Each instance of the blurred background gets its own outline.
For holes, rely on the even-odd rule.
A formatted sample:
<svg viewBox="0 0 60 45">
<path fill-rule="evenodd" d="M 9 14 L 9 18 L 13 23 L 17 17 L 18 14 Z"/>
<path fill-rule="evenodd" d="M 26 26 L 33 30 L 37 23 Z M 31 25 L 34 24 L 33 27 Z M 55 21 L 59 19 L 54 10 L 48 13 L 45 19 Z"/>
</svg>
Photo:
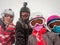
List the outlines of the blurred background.
<svg viewBox="0 0 60 45">
<path fill-rule="evenodd" d="M 60 5 L 60 0 L 0 0 L 0 17 L 2 17 L 1 14 L 4 10 L 5 9 L 11 8 L 15 13 L 14 22 L 13 20 L 14 24 L 16 24 L 16 20 L 17 21 L 19 17 L 19 13 L 22 6 L 23 6 L 23 2 L 27 2 L 29 4 L 27 6 L 30 8 L 31 12 L 31 14 L 35 12 L 41 12 L 43 16 L 47 19 L 50 15 L 54 15 L 55 14 L 60 15 L 60 7 L 59 3 Z M 35 15 L 30 15 L 33 17 Z"/>
</svg>

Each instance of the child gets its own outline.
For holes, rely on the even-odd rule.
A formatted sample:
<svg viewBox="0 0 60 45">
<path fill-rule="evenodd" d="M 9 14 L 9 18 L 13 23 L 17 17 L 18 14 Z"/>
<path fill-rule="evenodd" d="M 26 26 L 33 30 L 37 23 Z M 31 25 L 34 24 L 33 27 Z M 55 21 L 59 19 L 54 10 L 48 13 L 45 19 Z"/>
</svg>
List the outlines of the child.
<svg viewBox="0 0 60 45">
<path fill-rule="evenodd" d="M 28 44 L 26 45 L 53 45 L 49 38 L 47 36 L 47 32 L 46 34 L 47 31 L 45 27 L 45 18 L 42 16 L 37 16 L 33 18 L 32 18 L 29 23 L 32 29 L 33 29 L 32 33 L 28 38 Z M 38 15 L 38 14 L 37 13 L 37 15 Z"/>
<path fill-rule="evenodd" d="M 56 15 L 54 15 L 50 16 L 47 20 L 47 27 L 50 32 L 48 32 L 48 36 L 51 40 L 53 43 L 53 45 L 60 45 L 60 35 L 59 37 L 60 33 L 60 16 Z"/>
</svg>

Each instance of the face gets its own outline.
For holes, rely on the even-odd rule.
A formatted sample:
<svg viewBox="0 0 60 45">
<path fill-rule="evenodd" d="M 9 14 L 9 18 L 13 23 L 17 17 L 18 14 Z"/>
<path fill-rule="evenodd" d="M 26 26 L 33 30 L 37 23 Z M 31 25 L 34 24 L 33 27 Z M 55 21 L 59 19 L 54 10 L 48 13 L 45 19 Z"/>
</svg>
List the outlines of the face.
<svg viewBox="0 0 60 45">
<path fill-rule="evenodd" d="M 8 24 L 12 21 L 13 17 L 13 16 L 9 14 L 5 14 L 4 18 L 4 22 Z"/>
<path fill-rule="evenodd" d="M 60 24 L 60 20 L 58 20 L 48 25 L 51 29 L 52 28 L 55 26 L 59 26 Z"/>
<path fill-rule="evenodd" d="M 29 13 L 27 12 L 22 12 L 22 16 L 21 16 L 24 21 L 26 19 L 29 18 Z"/>
</svg>

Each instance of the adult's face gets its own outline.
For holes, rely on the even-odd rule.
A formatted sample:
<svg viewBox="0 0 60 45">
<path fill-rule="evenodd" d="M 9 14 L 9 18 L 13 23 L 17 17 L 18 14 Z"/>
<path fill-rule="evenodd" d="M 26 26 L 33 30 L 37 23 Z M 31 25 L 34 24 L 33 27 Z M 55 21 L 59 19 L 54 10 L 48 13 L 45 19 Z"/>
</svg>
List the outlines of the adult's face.
<svg viewBox="0 0 60 45">
<path fill-rule="evenodd" d="M 25 20 L 29 18 L 29 13 L 27 12 L 22 12 L 21 17 L 24 21 Z"/>
</svg>

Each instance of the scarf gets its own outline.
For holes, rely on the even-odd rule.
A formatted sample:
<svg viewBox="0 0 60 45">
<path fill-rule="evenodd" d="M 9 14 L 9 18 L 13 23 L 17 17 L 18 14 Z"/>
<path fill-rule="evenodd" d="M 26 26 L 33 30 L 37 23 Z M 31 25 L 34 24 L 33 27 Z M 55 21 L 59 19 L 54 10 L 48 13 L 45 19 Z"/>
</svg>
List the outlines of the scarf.
<svg viewBox="0 0 60 45">
<path fill-rule="evenodd" d="M 43 40 L 43 37 L 42 37 L 45 32 L 46 34 L 46 30 L 47 29 L 43 28 L 41 30 L 37 32 L 36 30 L 33 30 L 32 35 L 36 37 L 37 41 L 37 45 L 44 45 L 46 42 L 46 45 L 47 45 L 47 44 L 46 40 Z"/>
</svg>

